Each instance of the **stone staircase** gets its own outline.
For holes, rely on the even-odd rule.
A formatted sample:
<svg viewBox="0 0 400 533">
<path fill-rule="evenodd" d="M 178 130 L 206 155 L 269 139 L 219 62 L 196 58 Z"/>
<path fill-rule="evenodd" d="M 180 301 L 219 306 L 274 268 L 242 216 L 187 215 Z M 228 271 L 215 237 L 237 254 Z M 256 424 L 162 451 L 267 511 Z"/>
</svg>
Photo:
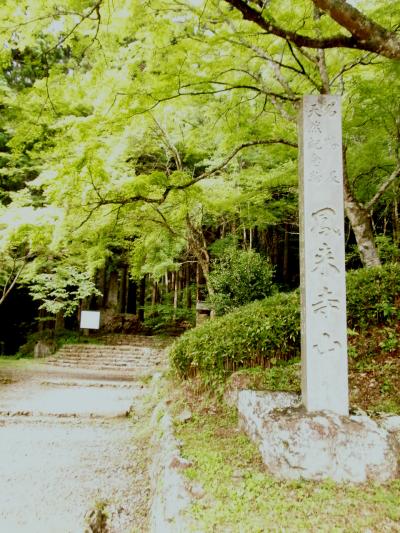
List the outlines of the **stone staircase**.
<svg viewBox="0 0 400 533">
<path fill-rule="evenodd" d="M 116 372 L 131 372 L 148 370 L 166 365 L 166 357 L 164 347 L 147 337 L 129 336 L 134 338 L 121 338 L 126 336 L 122 336 L 118 339 L 114 338 L 102 338 L 103 344 L 69 344 L 62 346 L 55 355 L 47 359 L 47 363 L 57 367 L 89 369 L 94 370 Z"/>
</svg>

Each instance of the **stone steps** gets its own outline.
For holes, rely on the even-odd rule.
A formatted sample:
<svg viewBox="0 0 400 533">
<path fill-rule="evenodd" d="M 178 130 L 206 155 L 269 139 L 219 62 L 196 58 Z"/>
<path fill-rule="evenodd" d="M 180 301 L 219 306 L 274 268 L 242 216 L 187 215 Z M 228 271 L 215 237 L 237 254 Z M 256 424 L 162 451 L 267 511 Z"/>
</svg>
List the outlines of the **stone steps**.
<svg viewBox="0 0 400 533">
<path fill-rule="evenodd" d="M 154 347 L 139 345 L 128 345 L 124 344 L 116 345 L 94 344 L 65 344 L 60 350 L 67 351 L 72 351 L 76 350 L 83 351 L 93 351 L 93 349 L 97 349 L 99 351 L 111 352 L 116 351 L 120 352 L 123 351 L 131 351 L 154 350 L 158 348 Z"/>
<path fill-rule="evenodd" d="M 89 358 L 106 359 L 153 359 L 159 357 L 160 353 L 129 353 L 117 352 L 109 353 L 103 352 L 101 353 L 93 351 L 92 353 L 86 352 L 85 353 L 79 352 L 66 352 L 60 351 L 56 353 L 58 358 L 62 357 L 71 358 L 85 359 Z"/>
<path fill-rule="evenodd" d="M 134 365 L 136 364 L 141 366 L 145 365 L 146 366 L 159 364 L 160 360 L 159 358 L 153 358 L 145 360 L 139 358 L 135 359 L 111 359 L 95 358 L 64 357 L 60 358 L 52 358 L 47 361 L 51 363 L 65 362 L 71 364 L 77 364 L 96 365 L 96 364 L 121 366 Z"/>
<path fill-rule="evenodd" d="M 163 347 L 163 341 L 156 337 L 141 335 L 117 334 L 110 334 L 108 335 L 104 335 L 98 338 L 105 345 L 109 345 L 116 346 L 127 345 L 141 347 L 139 346 L 150 347 Z"/>
<path fill-rule="evenodd" d="M 49 363 L 54 366 L 60 367 L 71 368 L 82 368 L 96 370 L 122 370 L 126 369 L 131 370 L 140 370 L 157 367 L 159 363 L 151 364 L 147 365 L 141 364 L 117 363 L 85 363 L 79 362 L 75 363 L 71 361 L 53 361 Z"/>
<path fill-rule="evenodd" d="M 112 351 L 97 351 L 95 350 L 91 351 L 87 350 L 83 351 L 77 350 L 62 350 L 62 349 L 57 352 L 59 356 L 72 357 L 91 357 L 95 356 L 100 358 L 115 357 L 119 358 L 123 357 L 132 358 L 140 358 L 153 357 L 160 354 L 160 352 L 154 350 L 152 351 L 147 350 L 131 351 L 120 351 L 116 350 Z"/>
<path fill-rule="evenodd" d="M 159 366 L 163 363 L 165 356 L 165 351 L 157 347 L 149 346 L 149 338 L 138 339 L 139 344 L 121 344 L 117 345 L 97 344 L 71 344 L 65 345 L 52 357 L 47 360 L 47 363 L 57 367 L 72 368 L 80 368 L 96 370 L 118 371 L 125 370 L 133 371 L 136 369 L 141 370 Z M 144 345 L 144 339 L 147 339 L 147 345 Z M 124 335 L 122 340 L 127 340 Z"/>
</svg>

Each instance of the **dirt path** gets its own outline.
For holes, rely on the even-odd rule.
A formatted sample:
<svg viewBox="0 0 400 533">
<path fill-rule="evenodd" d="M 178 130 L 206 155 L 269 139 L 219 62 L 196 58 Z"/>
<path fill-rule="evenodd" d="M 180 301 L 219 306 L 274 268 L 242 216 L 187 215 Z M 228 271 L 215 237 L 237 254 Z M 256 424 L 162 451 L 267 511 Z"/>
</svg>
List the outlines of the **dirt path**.
<svg viewBox="0 0 400 533">
<path fill-rule="evenodd" d="M 149 488 L 145 455 L 136 441 L 132 419 L 126 415 L 132 408 L 139 413 L 148 388 L 139 380 L 124 380 L 115 375 L 113 380 L 101 373 L 64 372 L 39 365 L 18 366 L 0 363 L 0 531 L 6 533 L 82 533 L 87 526 L 88 511 L 104 505 L 109 516 L 109 531 L 117 533 L 146 532 Z"/>
</svg>

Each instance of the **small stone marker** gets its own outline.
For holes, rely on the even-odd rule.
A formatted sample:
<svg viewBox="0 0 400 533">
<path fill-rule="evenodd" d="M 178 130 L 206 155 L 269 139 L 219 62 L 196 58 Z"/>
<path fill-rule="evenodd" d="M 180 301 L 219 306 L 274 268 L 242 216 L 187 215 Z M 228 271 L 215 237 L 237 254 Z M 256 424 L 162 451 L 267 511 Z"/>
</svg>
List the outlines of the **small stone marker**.
<svg viewBox="0 0 400 533">
<path fill-rule="evenodd" d="M 346 320 L 343 191 L 342 144 L 340 99 L 336 95 L 304 96 L 300 114 L 299 136 L 300 156 L 300 258 L 301 264 L 302 384 L 302 399 L 307 411 L 327 410 L 342 415 L 348 415 L 348 374 Z"/>
</svg>

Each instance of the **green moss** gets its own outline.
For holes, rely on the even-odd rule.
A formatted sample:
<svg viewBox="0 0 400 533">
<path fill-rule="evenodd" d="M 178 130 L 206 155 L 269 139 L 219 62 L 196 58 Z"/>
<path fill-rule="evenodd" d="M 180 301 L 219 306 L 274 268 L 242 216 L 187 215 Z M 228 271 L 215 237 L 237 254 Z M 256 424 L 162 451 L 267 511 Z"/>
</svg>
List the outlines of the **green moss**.
<svg viewBox="0 0 400 533">
<path fill-rule="evenodd" d="M 243 433 L 237 431 L 237 418 L 234 411 L 221 406 L 217 413 L 205 415 L 197 412 L 190 421 L 177 427 L 177 436 L 183 443 L 183 455 L 193 462 L 193 467 L 184 471 L 188 478 L 202 484 L 207 493 L 192 506 L 190 513 L 198 522 L 198 530 L 209 532 L 251 533 L 277 531 L 297 532 L 308 531 L 328 532 L 397 531 L 400 527 L 400 482 L 396 481 L 384 486 L 370 484 L 357 486 L 337 485 L 332 482 L 278 481 L 267 474 L 256 448 Z"/>
</svg>

